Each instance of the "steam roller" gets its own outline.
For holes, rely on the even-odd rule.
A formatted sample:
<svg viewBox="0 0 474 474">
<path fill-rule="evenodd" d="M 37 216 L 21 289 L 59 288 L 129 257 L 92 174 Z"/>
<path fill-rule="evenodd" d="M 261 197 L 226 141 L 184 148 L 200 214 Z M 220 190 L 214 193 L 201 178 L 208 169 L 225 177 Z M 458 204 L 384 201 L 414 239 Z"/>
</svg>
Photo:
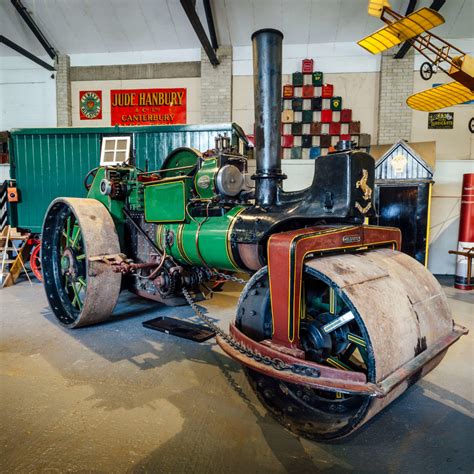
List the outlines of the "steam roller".
<svg viewBox="0 0 474 474">
<path fill-rule="evenodd" d="M 160 170 L 142 171 L 129 160 L 102 165 L 89 175 L 87 198 L 58 198 L 51 203 L 44 220 L 41 259 L 46 295 L 59 323 L 71 329 L 109 320 L 121 290 L 127 289 L 138 295 L 169 306 L 189 304 L 214 333 L 221 350 L 243 365 L 250 384 L 264 406 L 287 428 L 310 439 L 331 440 L 351 434 L 441 362 L 449 346 L 468 331 L 453 322 L 445 296 L 438 282 L 420 263 L 400 252 L 402 235 L 398 229 L 363 224 L 367 217 L 373 216 L 374 159 L 365 152 L 343 149 L 314 160 L 313 185 L 300 191 L 284 192 L 280 157 L 282 33 L 268 28 L 252 35 L 254 65 L 256 173 L 249 173 L 243 133 L 240 142 L 217 135 L 215 148 L 202 152 L 189 148 L 178 148 L 164 159 Z M 203 312 L 198 302 L 210 294 L 210 289 L 224 279 L 245 284 L 229 331 L 223 331 Z M 249 275 L 245 282 L 234 275 L 238 272 Z"/>
</svg>

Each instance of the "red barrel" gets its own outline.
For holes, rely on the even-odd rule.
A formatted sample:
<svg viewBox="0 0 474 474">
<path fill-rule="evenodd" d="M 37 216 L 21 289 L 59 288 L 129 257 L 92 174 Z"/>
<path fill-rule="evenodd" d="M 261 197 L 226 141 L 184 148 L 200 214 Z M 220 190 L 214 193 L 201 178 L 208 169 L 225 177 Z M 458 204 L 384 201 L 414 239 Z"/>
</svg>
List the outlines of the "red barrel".
<svg viewBox="0 0 474 474">
<path fill-rule="evenodd" d="M 463 175 L 463 181 L 461 201 L 459 234 L 458 251 L 465 252 L 474 247 L 474 173 L 468 173 Z M 473 277 L 468 285 L 468 278 L 467 280 L 468 266 L 468 258 L 460 255 L 457 256 L 455 283 L 455 287 L 464 290 L 472 290 L 474 287 Z"/>
</svg>

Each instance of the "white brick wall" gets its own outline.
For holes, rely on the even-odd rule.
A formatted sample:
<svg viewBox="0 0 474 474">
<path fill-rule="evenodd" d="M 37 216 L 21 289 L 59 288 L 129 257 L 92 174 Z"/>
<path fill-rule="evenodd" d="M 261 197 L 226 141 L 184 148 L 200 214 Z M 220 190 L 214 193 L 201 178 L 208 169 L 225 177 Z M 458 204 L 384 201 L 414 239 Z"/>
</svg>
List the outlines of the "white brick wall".
<svg viewBox="0 0 474 474">
<path fill-rule="evenodd" d="M 394 59 L 394 51 L 388 51 L 382 55 L 380 81 L 379 123 L 378 134 L 378 144 L 392 144 L 400 139 L 411 140 L 412 116 L 412 111 L 406 104 L 407 97 L 413 94 L 414 77 L 413 73 L 414 65 L 414 55 L 411 50 L 403 59 Z"/>
<path fill-rule="evenodd" d="M 72 110 L 71 93 L 70 70 L 70 57 L 66 55 L 58 55 L 56 63 L 56 93 L 57 115 L 57 127 L 67 127 L 72 125 Z"/>
<path fill-rule="evenodd" d="M 221 46 L 217 52 L 220 63 L 217 67 L 212 66 L 204 50 L 201 51 L 201 119 L 202 123 L 209 123 L 230 122 L 232 118 L 232 47 L 228 46 Z"/>
</svg>

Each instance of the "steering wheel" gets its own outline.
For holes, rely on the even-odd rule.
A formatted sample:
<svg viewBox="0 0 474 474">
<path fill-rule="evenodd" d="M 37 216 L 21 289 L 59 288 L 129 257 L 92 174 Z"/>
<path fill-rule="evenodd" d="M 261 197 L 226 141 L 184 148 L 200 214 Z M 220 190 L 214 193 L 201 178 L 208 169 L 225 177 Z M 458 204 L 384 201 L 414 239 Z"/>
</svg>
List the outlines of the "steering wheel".
<svg viewBox="0 0 474 474">
<path fill-rule="evenodd" d="M 85 187 L 87 191 L 89 191 L 92 185 L 94 179 L 96 175 L 99 168 L 100 167 L 97 167 L 89 171 L 85 177 L 84 182 L 84 187 Z"/>
</svg>

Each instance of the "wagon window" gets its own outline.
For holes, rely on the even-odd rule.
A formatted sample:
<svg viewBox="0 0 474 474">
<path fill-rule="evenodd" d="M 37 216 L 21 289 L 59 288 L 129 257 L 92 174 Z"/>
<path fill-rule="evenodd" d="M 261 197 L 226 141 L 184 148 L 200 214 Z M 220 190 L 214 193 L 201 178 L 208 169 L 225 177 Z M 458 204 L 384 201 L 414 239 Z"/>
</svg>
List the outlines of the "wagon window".
<svg viewBox="0 0 474 474">
<path fill-rule="evenodd" d="M 104 137 L 102 140 L 101 154 L 100 165 L 104 166 L 107 165 L 112 165 L 121 164 L 129 161 L 130 153 L 130 144 L 131 142 L 130 137 L 125 137 L 121 136 L 119 137 Z"/>
</svg>

